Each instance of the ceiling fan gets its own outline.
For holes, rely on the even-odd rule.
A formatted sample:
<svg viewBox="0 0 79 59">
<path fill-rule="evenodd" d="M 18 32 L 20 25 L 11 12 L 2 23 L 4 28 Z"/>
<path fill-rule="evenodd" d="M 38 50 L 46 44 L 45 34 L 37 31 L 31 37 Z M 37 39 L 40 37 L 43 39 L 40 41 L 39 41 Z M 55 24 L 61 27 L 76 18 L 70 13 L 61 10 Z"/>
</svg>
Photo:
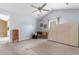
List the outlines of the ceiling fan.
<svg viewBox="0 0 79 59">
<path fill-rule="evenodd" d="M 33 13 L 39 11 L 41 15 L 42 13 L 43 15 L 42 11 L 49 11 L 49 9 L 44 9 L 44 8 L 47 4 L 48 3 L 44 3 L 42 6 L 38 7 L 37 7 L 33 5 L 30 6 L 32 7 L 38 9 L 32 12 Z"/>
</svg>

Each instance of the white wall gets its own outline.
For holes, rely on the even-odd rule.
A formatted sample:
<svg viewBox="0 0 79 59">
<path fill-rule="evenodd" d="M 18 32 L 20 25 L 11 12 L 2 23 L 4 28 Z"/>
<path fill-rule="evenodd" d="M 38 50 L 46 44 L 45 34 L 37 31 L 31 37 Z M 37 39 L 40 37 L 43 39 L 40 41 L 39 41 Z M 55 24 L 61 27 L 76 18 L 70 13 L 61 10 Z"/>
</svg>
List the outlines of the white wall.
<svg viewBox="0 0 79 59">
<path fill-rule="evenodd" d="M 18 28 L 20 33 L 20 40 L 30 39 L 31 38 L 31 34 L 35 32 L 36 30 L 36 21 L 37 23 L 36 19 L 30 16 L 29 18 L 29 16 L 21 15 L 17 15 L 10 17 L 12 18 L 11 21 L 11 29 Z"/>
<path fill-rule="evenodd" d="M 54 18 L 60 17 L 60 21 L 61 23 L 69 21 L 73 21 L 74 23 L 74 21 L 79 22 L 79 10 L 77 8 L 76 10 L 74 9 L 72 10 L 57 10 L 53 11 L 47 15 L 46 14 L 45 18 L 43 18 L 40 22 L 48 24 L 48 19 L 51 20 L 56 19 Z M 47 31 L 47 29 L 43 29 L 39 27 L 39 30 L 37 31 Z"/>
<path fill-rule="evenodd" d="M 17 14 L 10 12 L 7 11 L 3 9 L 0 9 L 0 14 L 2 14 L 10 16 L 9 23 L 10 23 L 9 30 L 10 28 L 10 32 L 11 30 L 16 28 L 19 29 L 20 34 L 19 38 L 20 36 L 20 41 L 23 40 L 30 39 L 31 38 L 31 34 L 35 32 L 36 30 L 36 26 L 37 22 L 36 18 L 35 18 L 30 14 L 27 13 L 26 15 L 24 14 L 25 15 L 21 14 Z M 11 37 L 11 34 L 10 35 Z"/>
</svg>

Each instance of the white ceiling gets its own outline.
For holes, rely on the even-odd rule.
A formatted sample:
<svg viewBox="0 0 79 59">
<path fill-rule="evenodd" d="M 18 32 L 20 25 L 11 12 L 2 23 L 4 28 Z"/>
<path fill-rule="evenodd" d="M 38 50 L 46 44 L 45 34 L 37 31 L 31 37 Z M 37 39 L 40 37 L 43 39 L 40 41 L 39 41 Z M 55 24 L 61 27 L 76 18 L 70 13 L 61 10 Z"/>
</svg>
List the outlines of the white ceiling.
<svg viewBox="0 0 79 59">
<path fill-rule="evenodd" d="M 40 6 L 43 4 L 41 3 L 0 3 L 0 8 L 8 11 L 13 13 L 20 14 L 25 14 L 23 15 L 28 14 L 32 14 L 32 11 L 37 10 L 33 8 L 32 9 L 31 5 Z M 67 5 L 64 3 L 48 3 L 46 7 L 45 5 L 45 9 L 51 9 L 49 10 L 54 9 L 54 10 L 61 9 L 79 9 L 79 3 L 71 3 L 68 5 Z"/>
<path fill-rule="evenodd" d="M 65 4 L 67 3 L 52 3 L 50 4 L 49 2 L 47 7 L 49 7 L 55 10 L 58 9 L 79 9 L 79 3 L 68 3 L 68 5 Z"/>
</svg>

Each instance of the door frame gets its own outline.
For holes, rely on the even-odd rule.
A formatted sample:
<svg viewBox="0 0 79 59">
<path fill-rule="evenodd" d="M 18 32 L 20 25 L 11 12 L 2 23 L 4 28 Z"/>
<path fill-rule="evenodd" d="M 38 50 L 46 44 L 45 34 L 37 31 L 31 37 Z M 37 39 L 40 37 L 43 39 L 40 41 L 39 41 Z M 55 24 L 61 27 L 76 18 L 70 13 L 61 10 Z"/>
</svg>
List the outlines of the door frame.
<svg viewBox="0 0 79 59">
<path fill-rule="evenodd" d="M 58 23 L 57 16 L 56 18 L 52 18 L 52 20 L 49 20 L 48 25 L 48 39 L 49 41 L 50 33 L 50 31 L 49 33 L 50 29 L 50 26 L 51 22 L 56 22 L 57 25 Z"/>
</svg>

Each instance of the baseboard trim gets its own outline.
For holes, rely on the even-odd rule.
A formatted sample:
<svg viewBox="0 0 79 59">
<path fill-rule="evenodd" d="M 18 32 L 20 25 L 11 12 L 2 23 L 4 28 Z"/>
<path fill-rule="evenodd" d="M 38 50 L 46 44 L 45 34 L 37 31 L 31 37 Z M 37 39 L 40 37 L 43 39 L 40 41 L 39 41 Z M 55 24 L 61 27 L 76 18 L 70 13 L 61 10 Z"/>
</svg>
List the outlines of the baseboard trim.
<svg viewBox="0 0 79 59">
<path fill-rule="evenodd" d="M 64 43 L 51 40 L 47 40 L 49 41 L 61 44 L 73 47 L 78 48 L 79 48 L 79 46 L 76 46 Z"/>
</svg>

